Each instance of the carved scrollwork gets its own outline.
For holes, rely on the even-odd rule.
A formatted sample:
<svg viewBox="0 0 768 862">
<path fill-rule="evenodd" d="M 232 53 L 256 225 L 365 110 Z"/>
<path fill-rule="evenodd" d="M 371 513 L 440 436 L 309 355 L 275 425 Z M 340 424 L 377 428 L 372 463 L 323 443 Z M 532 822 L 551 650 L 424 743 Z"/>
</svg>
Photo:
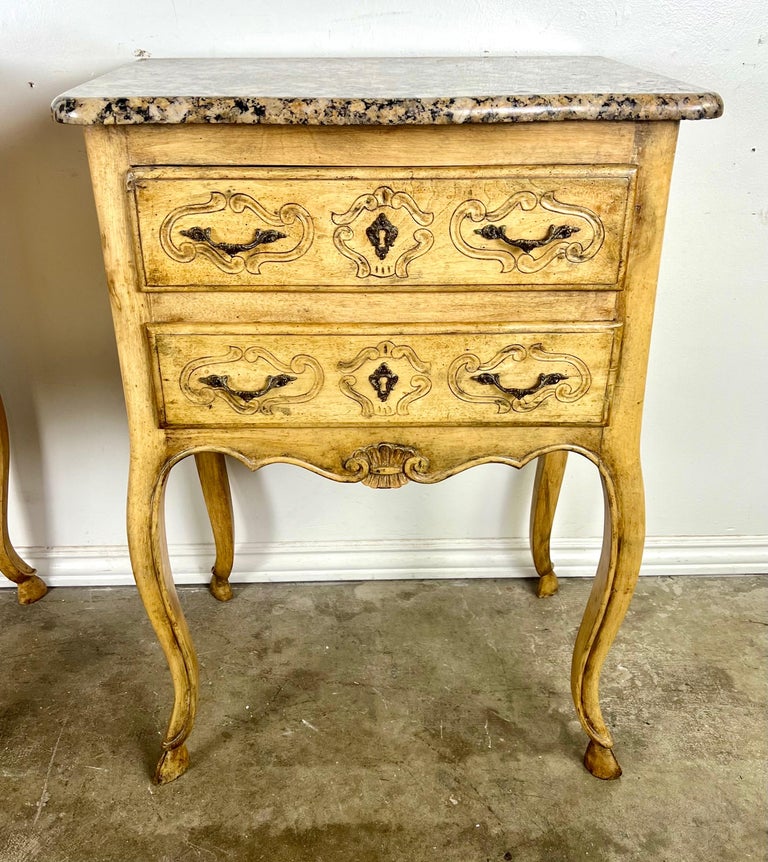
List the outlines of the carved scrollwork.
<svg viewBox="0 0 768 862">
<path fill-rule="evenodd" d="M 343 394 L 359 403 L 364 417 L 398 415 L 407 415 L 410 404 L 426 395 L 431 390 L 430 365 L 422 361 L 410 346 L 396 344 L 392 341 L 382 341 L 375 345 L 363 348 L 351 361 L 338 361 L 339 371 L 347 372 L 341 379 L 339 385 Z"/>
<path fill-rule="evenodd" d="M 419 482 L 426 481 L 426 475 L 429 465 L 428 459 L 421 455 L 414 448 L 394 443 L 384 442 L 355 450 L 343 464 L 344 471 L 355 474 L 357 479 L 368 487 L 385 489 L 400 488 L 410 480 Z"/>
<path fill-rule="evenodd" d="M 593 259 L 602 246 L 605 238 L 605 228 L 598 215 L 585 207 L 558 201 L 553 191 L 540 194 L 529 191 L 521 191 L 512 195 L 499 207 L 490 211 L 482 201 L 474 199 L 462 202 L 453 213 L 450 224 L 450 236 L 457 249 L 470 258 L 494 260 L 499 262 L 503 273 L 515 270 L 528 274 L 538 272 L 556 260 L 564 260 L 575 265 Z M 515 214 L 532 212 L 538 209 L 586 222 L 587 236 L 572 241 L 571 236 L 582 231 L 575 225 L 551 225 L 542 239 L 509 239 L 505 225 L 496 223 Z M 515 235 L 525 230 L 525 218 L 515 225 Z M 479 229 L 468 229 L 468 225 L 484 221 L 491 223 Z M 537 256 L 532 252 L 544 248 L 543 252 Z"/>
<path fill-rule="evenodd" d="M 576 402 L 587 393 L 591 384 L 591 374 L 585 362 L 574 355 L 546 351 L 540 342 L 527 347 L 520 344 L 507 345 L 484 364 L 476 354 L 465 354 L 458 357 L 452 362 L 448 370 L 448 384 L 455 396 L 464 401 L 496 404 L 499 413 L 517 412 L 524 413 L 534 410 L 550 397 L 566 403 Z M 516 378 L 525 373 L 524 382 L 533 379 L 527 386 L 516 386 L 506 385 L 501 382 L 502 377 L 509 377 L 515 362 L 519 363 L 522 370 L 516 369 Z M 556 372 L 540 372 L 538 362 L 557 363 L 561 370 Z"/>
<path fill-rule="evenodd" d="M 286 203 L 276 212 L 271 212 L 251 196 L 243 193 L 228 193 L 212 191 L 207 202 L 185 204 L 171 211 L 164 219 L 160 229 L 160 245 L 165 253 L 174 260 L 183 263 L 191 262 L 199 256 L 212 262 L 219 269 L 231 275 L 245 271 L 258 275 L 264 262 L 291 262 L 304 255 L 313 242 L 314 230 L 312 219 L 305 208 L 295 203 Z M 228 212 L 237 214 L 250 213 L 269 226 L 266 230 L 251 228 L 251 238 L 244 243 L 213 239 L 213 228 L 195 224 L 203 215 Z M 300 231 L 299 239 L 291 238 L 293 245 L 289 248 L 283 248 L 295 224 Z"/>
<path fill-rule="evenodd" d="M 186 364 L 180 375 L 179 384 L 182 392 L 193 404 L 210 405 L 217 398 L 224 400 L 235 412 L 245 415 L 258 414 L 269 415 L 277 411 L 289 414 L 291 405 L 311 400 L 321 388 L 324 377 L 322 367 L 313 357 L 303 354 L 296 355 L 288 362 L 282 362 L 269 351 L 259 346 L 245 348 L 230 346 L 226 355 L 198 357 Z M 247 388 L 230 382 L 236 377 L 260 381 L 255 388 Z"/>
<path fill-rule="evenodd" d="M 345 213 L 332 213 L 332 220 L 337 226 L 333 234 L 334 245 L 340 253 L 357 264 L 357 278 L 395 276 L 399 278 L 407 277 L 409 263 L 430 249 L 434 241 L 433 233 L 425 228 L 433 222 L 434 214 L 423 211 L 409 194 L 381 185 L 370 194 L 360 195 Z M 353 224 L 365 213 L 378 211 L 378 215 L 363 231 Z M 411 225 L 403 225 L 399 229 L 390 219 L 399 209 L 411 220 Z M 399 249 L 400 254 L 392 261 L 385 261 L 391 251 Z M 409 240 L 401 236 L 409 232 L 409 226 L 415 227 Z"/>
</svg>

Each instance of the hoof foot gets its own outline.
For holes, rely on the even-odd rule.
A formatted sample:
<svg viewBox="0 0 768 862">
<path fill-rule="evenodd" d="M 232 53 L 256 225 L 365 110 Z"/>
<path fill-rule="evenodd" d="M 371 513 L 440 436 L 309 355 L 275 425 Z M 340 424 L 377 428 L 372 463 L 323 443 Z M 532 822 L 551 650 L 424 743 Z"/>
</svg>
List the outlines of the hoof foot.
<svg viewBox="0 0 768 862">
<path fill-rule="evenodd" d="M 622 773 L 621 768 L 613 753 L 612 749 L 605 747 L 590 739 L 584 758 L 584 765 L 591 774 L 600 779 L 607 780 L 613 780 L 619 778 Z"/>
<path fill-rule="evenodd" d="M 210 582 L 210 590 L 213 596 L 218 600 L 224 602 L 231 600 L 233 596 L 231 586 L 228 579 L 222 578 L 218 576 L 214 573 Z"/>
<path fill-rule="evenodd" d="M 42 579 L 35 575 L 31 575 L 17 585 L 17 596 L 19 604 L 25 605 L 34 603 L 44 596 L 47 592 L 47 586 Z"/>
<path fill-rule="evenodd" d="M 553 571 L 540 576 L 537 587 L 537 597 L 549 597 L 555 595 L 558 591 L 558 580 L 556 575 Z"/>
<path fill-rule="evenodd" d="M 169 783 L 182 775 L 188 769 L 189 763 L 189 755 L 186 746 L 183 744 L 176 748 L 163 752 L 157 765 L 153 780 L 155 784 L 161 785 Z"/>
</svg>

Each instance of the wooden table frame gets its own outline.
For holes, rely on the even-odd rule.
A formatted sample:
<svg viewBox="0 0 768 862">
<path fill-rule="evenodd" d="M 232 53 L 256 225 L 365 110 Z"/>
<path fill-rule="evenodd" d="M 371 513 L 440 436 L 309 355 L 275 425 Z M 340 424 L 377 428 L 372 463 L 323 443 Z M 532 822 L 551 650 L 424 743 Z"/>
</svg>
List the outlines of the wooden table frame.
<svg viewBox="0 0 768 862">
<path fill-rule="evenodd" d="M 435 483 L 479 463 L 503 463 L 517 468 L 538 458 L 531 518 L 531 542 L 541 596 L 553 595 L 558 586 L 549 555 L 550 533 L 568 450 L 579 453 L 597 465 L 606 501 L 603 552 L 573 651 L 571 689 L 578 716 L 589 740 L 584 763 L 592 774 L 608 780 L 621 774 L 599 701 L 599 682 L 602 666 L 629 604 L 638 575 L 644 542 L 644 502 L 639 446 L 647 358 L 666 204 L 678 123 L 661 121 L 630 123 L 557 123 L 429 128 L 412 127 L 343 129 L 264 126 L 175 127 L 89 126 L 85 128 L 126 395 L 131 441 L 131 457 L 128 499 L 128 534 L 132 565 L 141 597 L 166 655 L 174 685 L 174 702 L 154 780 L 163 784 L 185 772 L 189 761 L 186 743 L 194 721 L 198 692 L 198 662 L 168 564 L 164 524 L 164 494 L 169 471 L 181 458 L 195 456 L 218 550 L 210 589 L 220 601 L 232 598 L 228 581 L 233 559 L 232 511 L 224 455 L 234 456 L 253 470 L 277 462 L 299 465 L 339 482 L 358 482 L 372 475 L 364 454 L 389 446 L 415 453 L 403 462 L 403 480 Z M 622 324 L 621 358 L 614 370 L 609 421 L 601 426 L 442 428 L 419 427 L 314 429 L 162 427 L 157 418 L 155 370 L 147 345 L 145 326 L 157 320 L 180 320 L 181 308 L 198 315 L 196 299 L 147 293 L 139 287 L 135 229 L 125 179 L 132 165 L 210 164 L 214 155 L 219 164 L 340 165 L 474 165 L 479 155 L 501 164 L 513 148 L 515 163 L 629 164 L 638 167 L 628 264 L 621 289 L 616 291 L 615 318 Z M 266 319 L 302 320 L 303 312 L 291 293 L 258 296 Z M 348 293 L 314 314 L 330 330 L 352 312 Z M 379 302 L 386 320 L 393 320 L 399 304 L 385 297 Z M 430 313 L 441 320 L 438 295 Z M 418 321 L 419 306 L 408 311 Z"/>
</svg>

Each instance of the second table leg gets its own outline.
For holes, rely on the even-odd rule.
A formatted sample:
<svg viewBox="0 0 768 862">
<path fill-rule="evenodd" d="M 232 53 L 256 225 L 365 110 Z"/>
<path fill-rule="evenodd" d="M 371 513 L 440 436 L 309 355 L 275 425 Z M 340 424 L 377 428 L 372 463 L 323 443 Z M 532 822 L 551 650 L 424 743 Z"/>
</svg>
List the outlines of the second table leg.
<svg viewBox="0 0 768 862">
<path fill-rule="evenodd" d="M 558 580 L 551 561 L 550 546 L 552 527 L 568 454 L 566 450 L 557 450 L 537 457 L 537 469 L 533 491 L 530 522 L 530 544 L 535 568 L 539 576 L 537 591 L 538 597 L 550 597 L 558 591 Z"/>
<path fill-rule="evenodd" d="M 229 581 L 234 559 L 234 527 L 231 495 L 225 456 L 216 452 L 200 452 L 195 454 L 195 461 L 213 533 L 216 550 L 216 557 L 212 572 L 210 587 L 211 592 L 219 601 L 228 601 L 233 597 Z"/>
</svg>

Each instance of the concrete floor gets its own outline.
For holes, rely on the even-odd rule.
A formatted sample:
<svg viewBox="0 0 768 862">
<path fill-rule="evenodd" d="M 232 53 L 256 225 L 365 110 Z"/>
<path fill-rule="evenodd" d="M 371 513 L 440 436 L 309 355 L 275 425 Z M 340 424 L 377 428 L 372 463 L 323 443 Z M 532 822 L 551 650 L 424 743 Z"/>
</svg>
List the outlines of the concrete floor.
<svg viewBox="0 0 768 862">
<path fill-rule="evenodd" d="M 57 589 L 32 607 L 18 607 L 11 592 L 0 592 L 0 861 L 109 862 L 248 860 L 270 862 L 503 862 L 643 860 L 647 862 L 741 862 L 768 859 L 766 820 L 768 577 L 718 579 L 643 579 L 603 675 L 603 704 L 625 775 L 616 783 L 595 780 L 580 765 L 586 739 L 575 717 L 568 686 L 570 649 L 590 585 L 587 581 L 566 581 L 556 599 L 536 600 L 527 581 L 392 582 L 334 585 L 249 585 L 236 589 L 234 602 L 219 605 L 203 588 L 183 589 L 182 599 L 201 661 L 202 691 L 198 721 L 189 745 L 193 767 L 178 781 L 160 789 L 149 782 L 170 705 L 170 682 L 164 659 L 133 589 Z"/>
</svg>

